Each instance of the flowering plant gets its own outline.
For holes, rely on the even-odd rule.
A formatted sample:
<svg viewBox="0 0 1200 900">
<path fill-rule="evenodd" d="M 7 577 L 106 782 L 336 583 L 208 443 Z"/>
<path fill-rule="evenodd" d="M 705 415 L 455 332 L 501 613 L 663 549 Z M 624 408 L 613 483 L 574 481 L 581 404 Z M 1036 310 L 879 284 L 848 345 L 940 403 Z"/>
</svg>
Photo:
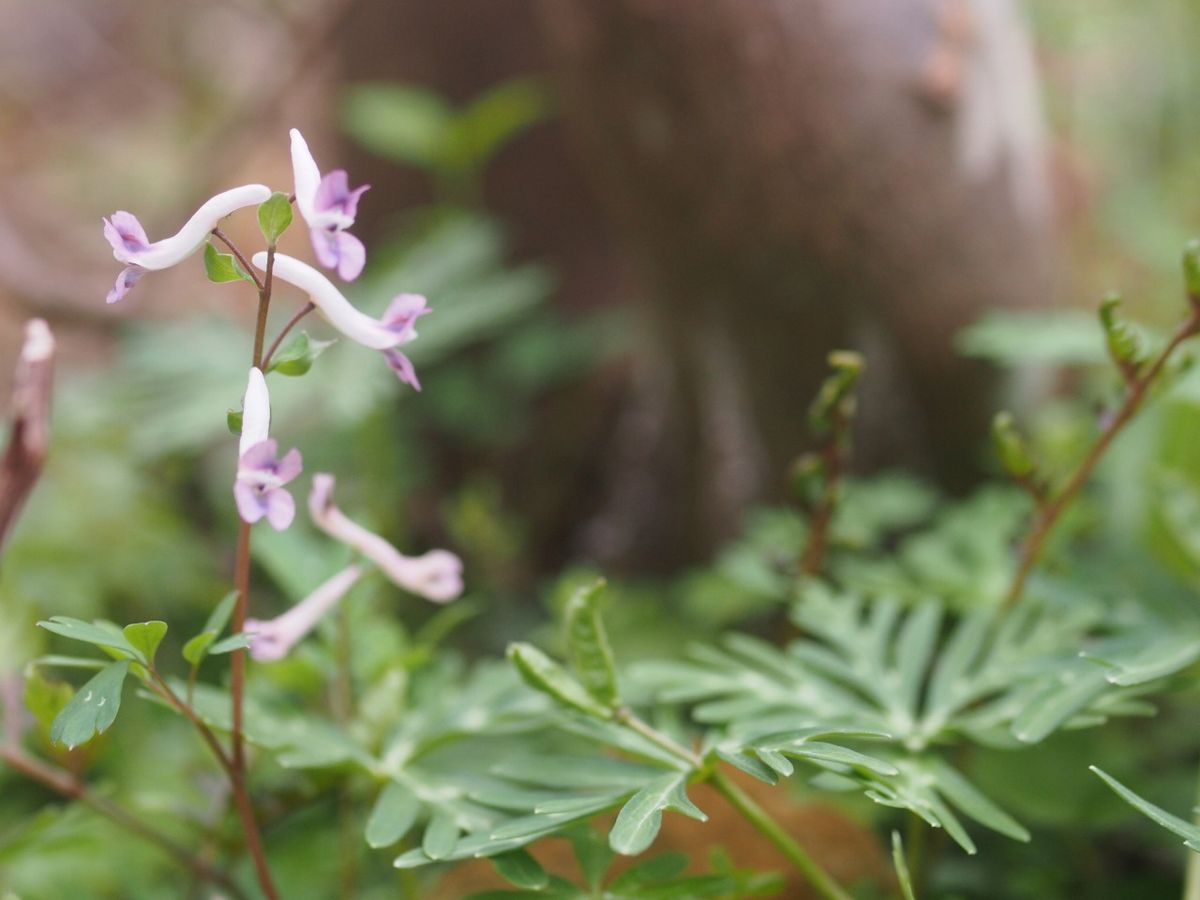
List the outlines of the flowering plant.
<svg viewBox="0 0 1200 900">
<path fill-rule="evenodd" d="M 136 283 L 201 251 L 209 280 L 252 286 L 258 301 L 240 409 L 231 412 L 221 507 L 237 527 L 230 593 L 213 605 L 202 629 L 181 643 L 182 666 L 164 661 L 168 622 L 156 619 L 124 625 L 54 615 L 38 624 L 49 634 L 99 648 L 91 658 L 56 654 L 34 660 L 24 678 L 0 677 L 4 732 L 0 762 L 31 780 L 90 807 L 228 897 L 319 895 L 303 865 L 284 865 L 286 820 L 307 802 L 337 801 L 340 835 L 361 829 L 361 844 L 404 874 L 407 896 L 429 896 L 419 870 L 486 858 L 521 897 L 736 898 L 790 892 L 846 900 L 861 889 L 916 895 L 935 866 L 919 849 L 927 825 L 969 855 L 994 835 L 1027 843 L 1032 830 L 972 778 L 972 753 L 1040 746 L 1058 733 L 1149 711 L 1147 695 L 1200 659 L 1200 626 L 1107 607 L 1067 587 L 1047 563 L 1070 561 L 1052 537 L 1072 537 L 1069 513 L 1110 446 L 1161 386 L 1183 373 L 1178 350 L 1200 330 L 1200 248 L 1185 254 L 1188 309 L 1174 334 L 1146 343 L 1111 298 L 1100 307 L 1103 345 L 1123 388 L 1084 453 L 1062 473 L 1045 466 L 1010 414 L 995 418 L 994 445 L 1012 490 L 950 504 L 921 489 L 846 479 L 863 358 L 846 351 L 830 354 L 831 374 L 809 409 L 816 450 L 798 459 L 790 478 L 796 503 L 730 550 L 735 576 L 721 571 L 720 590 L 750 593 L 792 638 L 770 642 L 743 632 L 706 638 L 681 657 L 633 660 L 607 620 L 604 580 L 572 578 L 559 608 L 562 632 L 551 653 L 526 640 L 510 644 L 506 660 L 469 668 L 435 650 L 439 635 L 465 615 L 463 561 L 447 549 L 411 555 L 334 502 L 335 474 L 305 474 L 303 453 L 272 438 L 271 382 L 308 372 L 325 344 L 285 339 L 314 310 L 351 343 L 381 352 L 403 390 L 421 385 L 406 352 L 431 304 L 420 294 L 399 292 L 378 318 L 362 312 L 336 282 L 358 279 L 367 260 L 364 246 L 351 232 L 363 193 L 341 169 L 322 175 L 299 131 L 291 131 L 292 192 L 245 184 L 205 201 L 175 235 L 152 243 L 135 215 L 121 210 L 104 220 L 104 234 L 122 267 L 107 302 L 124 300 Z M 130 680 L 139 695 L 186 722 L 220 772 L 217 814 L 180 840 L 86 781 L 89 748 L 116 722 Z M 784 823 L 771 789 L 804 767 L 821 791 L 858 794 L 906 818 L 909 847 L 893 832 L 893 870 L 881 874 L 862 863 L 840 868 Z M 45 455 L 55 341 L 44 322 L 30 323 L 18 366 L 12 437 L 0 464 L 0 542 L 40 472 Z M 655 856 L 625 871 L 609 871 L 615 856 L 638 856 L 670 836 L 670 812 L 706 823 L 723 802 L 770 846 L 791 877 L 741 869 L 717 855 L 706 872 L 686 871 L 679 857 Z M 253 607 L 251 550 L 306 522 L 312 525 L 316 567 L 292 574 L 299 600 L 274 618 Z M 354 620 L 345 601 L 373 573 L 388 585 L 438 605 L 427 628 L 406 645 L 382 617 Z M 1103 785 L 1197 849 L 1200 829 L 1150 803 L 1099 768 Z M 328 679 L 329 714 L 300 710 L 278 686 L 316 673 Z M 224 218 L 254 207 L 266 249 L 248 254 L 224 231 Z M 277 249 L 298 210 L 319 268 Z M 314 633 L 337 618 L 336 661 L 313 655 Z M 295 289 L 299 306 L 268 341 L 269 312 Z M 543 837 L 567 839 L 579 875 L 548 854 Z M 52 668 L 92 672 L 77 689 L 41 678 Z M 240 837 L 222 834 L 226 805 L 236 814 Z"/>
</svg>

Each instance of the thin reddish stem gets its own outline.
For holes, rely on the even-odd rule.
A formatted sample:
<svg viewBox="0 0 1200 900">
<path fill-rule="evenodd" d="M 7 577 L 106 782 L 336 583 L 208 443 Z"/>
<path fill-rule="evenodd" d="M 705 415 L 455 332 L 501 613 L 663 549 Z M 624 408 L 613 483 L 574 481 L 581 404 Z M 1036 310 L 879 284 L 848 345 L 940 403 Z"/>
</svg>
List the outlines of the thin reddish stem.
<svg viewBox="0 0 1200 900">
<path fill-rule="evenodd" d="M 1177 348 L 1200 330 L 1200 309 L 1194 306 L 1191 315 L 1177 330 L 1168 343 L 1143 374 L 1127 381 L 1128 386 L 1121 404 L 1101 432 L 1096 441 L 1064 485 L 1037 507 L 1031 527 L 1018 552 L 1018 565 L 1004 602 L 1005 609 L 1015 605 L 1022 595 L 1032 572 L 1044 551 L 1047 540 L 1064 512 L 1079 494 L 1113 440 L 1142 407 L 1152 386 Z"/>
<path fill-rule="evenodd" d="M 246 258 L 233 242 L 222 232 L 220 228 L 214 228 L 211 233 L 227 247 L 237 260 L 242 268 L 252 279 L 256 287 L 261 293 L 265 288 L 263 281 L 259 278 Z"/>
<path fill-rule="evenodd" d="M 278 334 L 264 355 L 262 361 L 262 370 L 267 370 L 275 353 L 279 348 L 283 340 L 292 329 L 306 316 L 316 308 L 312 302 L 307 302 L 289 321 Z"/>
</svg>

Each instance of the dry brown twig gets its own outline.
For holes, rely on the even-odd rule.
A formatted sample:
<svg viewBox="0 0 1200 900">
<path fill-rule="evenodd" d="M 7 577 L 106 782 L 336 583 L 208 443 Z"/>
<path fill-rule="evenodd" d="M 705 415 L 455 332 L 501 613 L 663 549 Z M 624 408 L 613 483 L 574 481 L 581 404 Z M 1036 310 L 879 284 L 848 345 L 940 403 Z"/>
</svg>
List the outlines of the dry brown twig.
<svg viewBox="0 0 1200 900">
<path fill-rule="evenodd" d="M 50 412 L 56 344 L 47 323 L 41 319 L 33 319 L 26 324 L 24 340 L 19 354 L 14 384 L 9 442 L 0 461 L 0 555 L 13 525 L 40 475 L 48 449 Z"/>
</svg>

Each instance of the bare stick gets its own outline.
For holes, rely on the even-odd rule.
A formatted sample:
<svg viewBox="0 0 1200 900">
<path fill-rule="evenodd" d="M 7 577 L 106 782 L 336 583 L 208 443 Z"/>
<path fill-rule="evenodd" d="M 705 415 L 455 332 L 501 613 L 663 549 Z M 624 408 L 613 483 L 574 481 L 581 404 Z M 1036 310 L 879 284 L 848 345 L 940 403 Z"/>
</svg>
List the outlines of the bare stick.
<svg viewBox="0 0 1200 900">
<path fill-rule="evenodd" d="M 55 352 L 55 342 L 46 321 L 34 318 L 26 324 L 24 341 L 18 358 L 13 395 L 12 420 L 8 445 L 0 462 L 0 554 L 11 528 L 40 475 L 47 454 Z"/>
</svg>

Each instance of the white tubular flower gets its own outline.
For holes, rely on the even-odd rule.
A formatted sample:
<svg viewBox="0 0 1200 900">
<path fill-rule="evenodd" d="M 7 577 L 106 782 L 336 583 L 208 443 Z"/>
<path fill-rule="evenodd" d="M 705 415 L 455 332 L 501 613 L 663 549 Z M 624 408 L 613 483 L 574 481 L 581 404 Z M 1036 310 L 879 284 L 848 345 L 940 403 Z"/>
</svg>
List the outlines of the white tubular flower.
<svg viewBox="0 0 1200 900">
<path fill-rule="evenodd" d="M 290 526 L 295 514 L 295 500 L 284 487 L 303 471 L 300 451 L 293 449 L 279 459 L 277 442 L 269 439 L 270 403 L 265 378 L 260 369 L 255 367 L 250 370 L 247 388 L 244 396 L 238 467 L 233 489 L 239 515 L 249 525 L 265 517 L 276 530 L 283 530 Z"/>
<path fill-rule="evenodd" d="M 365 263 L 365 249 L 360 240 L 345 231 L 354 224 L 359 198 L 370 187 L 366 185 L 350 190 L 346 170 L 333 170 L 323 177 L 301 133 L 296 129 L 290 129 L 291 153 L 294 177 L 296 206 L 310 229 L 310 237 L 315 253 L 323 266 L 336 270 L 343 280 L 351 281 L 358 277 Z"/>
<path fill-rule="evenodd" d="M 358 565 L 351 565 L 322 584 L 306 598 L 283 614 L 271 620 L 246 619 L 245 630 L 249 637 L 251 657 L 260 662 L 271 662 L 284 658 L 298 642 L 311 632 L 325 615 L 329 613 L 357 582 L 363 574 L 363 568 Z"/>
<path fill-rule="evenodd" d="M 383 538 L 347 518 L 333 502 L 334 475 L 319 473 L 314 475 L 309 500 L 309 510 L 314 523 L 323 531 L 353 548 L 377 565 L 387 578 L 400 587 L 434 602 L 445 603 L 458 597 L 463 590 L 461 560 L 453 553 L 443 550 L 433 550 L 419 557 L 406 557 Z"/>
<path fill-rule="evenodd" d="M 359 311 L 324 274 L 306 263 L 285 254 L 275 254 L 273 268 L 274 277 L 293 285 L 308 295 L 312 303 L 335 328 L 353 341 L 371 349 L 382 351 L 389 365 L 401 380 L 419 390 L 420 386 L 411 362 L 398 348 L 417 338 L 415 324 L 417 319 L 431 311 L 424 296 L 414 294 L 401 294 L 395 297 L 380 320 Z M 252 257 L 253 265 L 265 271 L 268 257 L 267 252 L 259 252 Z"/>
<path fill-rule="evenodd" d="M 131 213 L 121 210 L 104 220 L 104 235 L 112 247 L 114 258 L 125 265 L 107 299 L 108 304 L 121 299 L 146 271 L 162 270 L 182 262 L 205 243 L 209 234 L 223 218 L 242 208 L 259 205 L 271 196 L 270 188 L 260 184 L 250 184 L 228 190 L 211 198 L 202 205 L 176 234 L 170 237 L 151 243 L 138 219 Z"/>
</svg>

